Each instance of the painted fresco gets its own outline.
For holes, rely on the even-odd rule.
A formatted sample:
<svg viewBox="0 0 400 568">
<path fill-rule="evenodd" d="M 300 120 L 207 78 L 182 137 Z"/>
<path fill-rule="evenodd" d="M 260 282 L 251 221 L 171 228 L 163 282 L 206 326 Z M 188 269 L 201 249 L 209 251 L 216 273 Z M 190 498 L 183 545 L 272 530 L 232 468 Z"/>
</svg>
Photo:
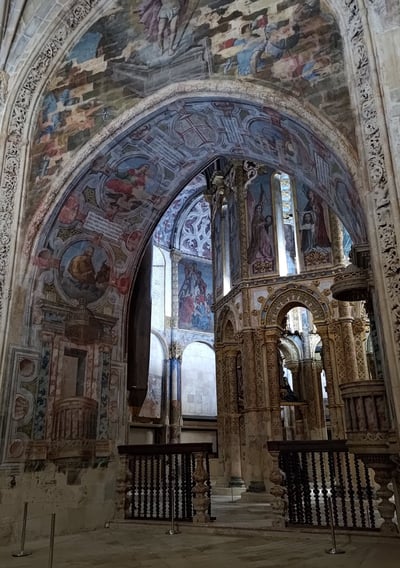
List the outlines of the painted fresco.
<svg viewBox="0 0 400 568">
<path fill-rule="evenodd" d="M 162 377 L 154 374 L 150 372 L 148 376 L 148 385 L 147 390 L 146 397 L 141 408 L 138 417 L 144 417 L 154 419 L 159 419 L 161 416 Z"/>
<path fill-rule="evenodd" d="M 261 274 L 275 271 L 277 258 L 275 240 L 275 227 L 271 193 L 271 179 L 272 171 L 267 168 L 264 169 L 260 168 L 256 177 L 247 185 L 247 203 L 248 235 L 247 262 L 251 267 L 251 274 Z"/>
<path fill-rule="evenodd" d="M 211 226 L 210 207 L 204 197 L 195 203 L 185 217 L 180 233 L 178 249 L 183 253 L 211 260 Z"/>
<path fill-rule="evenodd" d="M 303 183 L 297 190 L 298 215 L 300 238 L 300 249 L 305 267 L 308 268 L 320 265 L 329 264 L 332 262 L 332 254 L 328 211 L 320 196 Z"/>
<path fill-rule="evenodd" d="M 57 301 L 57 292 L 63 300 L 75 305 L 78 296 L 79 284 L 67 282 L 69 258 L 77 252 L 76 246 L 93 246 L 96 253 L 96 274 L 101 268 L 100 261 L 105 262 L 103 280 L 91 284 L 84 293 L 87 303 L 96 303 L 109 313 L 118 315 L 120 304 L 130 289 L 132 275 L 145 239 L 150 237 L 167 205 L 195 174 L 223 149 L 226 155 L 238 155 L 243 151 L 243 157 L 262 164 L 268 158 L 269 170 L 281 169 L 289 173 L 297 172 L 297 187 L 318 187 L 318 192 L 338 215 L 349 232 L 353 242 L 365 241 L 364 225 L 359 200 L 349 175 L 342 164 L 326 146 L 305 127 L 287 116 L 265 107 L 218 99 L 210 101 L 177 102 L 168 106 L 168 113 L 160 112 L 152 116 L 148 123 L 133 126 L 120 140 L 111 141 L 65 191 L 65 196 L 44 226 L 39 215 L 32 224 L 27 242 L 27 253 L 39 227 L 42 232 L 34 259 L 40 281 L 39 294 L 50 295 Z M 269 179 L 266 175 L 255 180 L 248 197 L 249 224 L 256 228 L 255 206 L 259 204 L 260 227 L 262 219 L 272 215 Z M 259 252 L 249 232 L 248 253 L 252 271 L 259 269 L 266 273 L 276 270 L 275 250 Z M 216 274 L 216 293 L 222 286 L 222 274 Z M 182 116 L 192 126 L 182 133 Z M 210 124 L 217 124 L 221 127 L 211 129 Z"/>
<path fill-rule="evenodd" d="M 35 191 L 30 195 L 28 214 L 35 208 L 66 160 L 112 120 L 141 99 L 172 83 L 214 77 L 262 82 L 301 96 L 324 113 L 347 135 L 353 138 L 353 124 L 344 72 L 341 38 L 335 20 L 319 0 L 296 1 L 258 0 L 247 2 L 240 0 L 209 3 L 205 0 L 120 0 L 109 7 L 109 13 L 98 20 L 76 43 L 52 77 L 43 98 L 36 131 L 31 178 Z M 188 133 L 197 125 L 204 127 L 204 120 L 192 114 L 190 121 L 180 117 L 181 141 L 189 145 Z"/>
<path fill-rule="evenodd" d="M 210 333 L 213 332 L 213 315 L 211 311 L 211 307 L 213 302 L 212 289 L 212 267 L 210 263 L 200 261 L 191 259 L 182 259 L 178 265 L 178 284 L 179 288 L 178 297 L 179 304 L 178 309 L 178 328 Z"/>
<path fill-rule="evenodd" d="M 89 241 L 83 240 L 70 245 L 61 257 L 60 268 L 60 274 L 61 284 L 64 291 L 70 298 L 83 299 L 88 303 L 92 302 L 100 298 L 103 294 L 108 284 L 110 276 L 110 270 L 109 261 L 106 253 L 101 247 L 95 246 Z"/>
<path fill-rule="evenodd" d="M 189 202 L 194 194 L 198 192 L 199 188 L 205 189 L 206 185 L 205 179 L 203 175 L 198 175 L 184 188 L 168 207 L 157 226 L 153 234 L 153 243 L 161 247 L 169 249 L 172 245 L 172 233 L 175 227 L 175 221 L 179 216 L 179 211 L 183 208 L 185 203 Z"/>
</svg>

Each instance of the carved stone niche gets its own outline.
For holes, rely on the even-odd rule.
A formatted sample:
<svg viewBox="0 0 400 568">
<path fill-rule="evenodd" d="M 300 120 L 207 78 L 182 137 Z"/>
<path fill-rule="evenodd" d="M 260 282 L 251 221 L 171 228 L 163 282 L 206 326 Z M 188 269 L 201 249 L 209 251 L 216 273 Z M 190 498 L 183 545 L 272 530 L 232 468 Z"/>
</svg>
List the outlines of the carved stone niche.
<svg viewBox="0 0 400 568">
<path fill-rule="evenodd" d="M 97 401 L 86 397 L 68 397 L 56 401 L 54 407 L 51 450 L 50 451 L 50 459 L 62 459 L 79 458 L 83 460 L 89 460 L 93 458 L 95 454 L 96 447 Z"/>
</svg>

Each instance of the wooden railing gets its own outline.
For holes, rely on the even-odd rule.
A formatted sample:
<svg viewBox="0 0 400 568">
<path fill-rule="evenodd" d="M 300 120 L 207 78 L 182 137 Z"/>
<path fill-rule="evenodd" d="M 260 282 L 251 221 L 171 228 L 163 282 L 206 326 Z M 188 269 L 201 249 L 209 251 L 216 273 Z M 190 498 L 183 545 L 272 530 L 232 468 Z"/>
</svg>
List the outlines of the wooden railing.
<svg viewBox="0 0 400 568">
<path fill-rule="evenodd" d="M 345 441 L 272 441 L 267 444 L 268 450 L 275 455 L 279 452 L 278 465 L 283 474 L 281 478 L 282 491 L 279 498 L 284 498 L 287 502 L 286 512 L 288 525 L 316 526 L 322 527 L 330 525 L 330 512 L 329 501 L 331 504 L 335 526 L 350 529 L 376 529 L 376 523 L 374 501 L 375 494 L 372 474 L 362 461 L 348 451 Z M 275 475 L 275 480 L 279 480 L 279 475 Z"/>
<path fill-rule="evenodd" d="M 118 451 L 124 463 L 125 479 L 120 482 L 120 493 L 123 494 L 125 517 L 129 519 L 154 520 L 166 521 L 171 519 L 172 515 L 176 521 L 188 521 L 207 522 L 211 517 L 209 457 L 212 453 L 212 444 L 172 444 L 168 445 L 139 445 L 119 446 Z"/>
</svg>

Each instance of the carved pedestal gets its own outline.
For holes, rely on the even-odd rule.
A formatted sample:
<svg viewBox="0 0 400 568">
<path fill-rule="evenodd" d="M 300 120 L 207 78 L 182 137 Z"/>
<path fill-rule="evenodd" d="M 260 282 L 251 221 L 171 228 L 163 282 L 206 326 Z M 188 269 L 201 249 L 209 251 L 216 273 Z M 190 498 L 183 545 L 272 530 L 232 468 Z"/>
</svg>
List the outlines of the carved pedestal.
<svg viewBox="0 0 400 568">
<path fill-rule="evenodd" d="M 398 532 L 398 526 L 392 521 L 396 507 L 390 500 L 393 496 L 393 492 L 388 486 L 393 480 L 395 469 L 393 458 L 398 453 L 396 445 L 396 437 L 390 426 L 390 422 L 385 389 L 383 381 L 361 381 L 340 386 L 345 407 L 347 442 L 350 451 L 360 457 L 366 465 L 374 470 L 376 483 L 380 486 L 376 493 L 380 501 L 377 508 L 383 520 L 380 530 L 388 533 Z"/>
<path fill-rule="evenodd" d="M 56 401 L 54 407 L 54 412 L 51 449 L 51 459 L 81 458 L 86 460 L 91 459 L 95 455 L 96 443 L 97 401 L 86 397 L 70 397 Z"/>
<path fill-rule="evenodd" d="M 116 500 L 115 515 L 116 519 L 122 520 L 130 517 L 130 513 L 131 501 L 132 501 L 130 492 L 132 485 L 132 476 L 129 467 L 129 458 L 125 455 L 121 455 L 119 458 L 119 462 L 118 473 L 116 483 Z"/>
<path fill-rule="evenodd" d="M 360 455 L 361 458 L 367 466 L 373 469 L 375 475 L 374 478 L 379 487 L 376 492 L 376 494 L 380 501 L 378 505 L 378 509 L 383 521 L 380 527 L 380 531 L 384 533 L 398 533 L 398 526 L 393 521 L 396 506 L 391 500 L 394 494 L 393 490 L 387 486 L 393 481 L 395 466 L 390 456 L 380 454 L 382 455 Z"/>
<path fill-rule="evenodd" d="M 209 503 L 210 505 L 210 499 L 208 495 L 209 489 L 206 483 L 208 479 L 208 475 L 205 466 L 205 458 L 206 456 L 204 452 L 199 452 L 194 454 L 195 460 L 195 469 L 193 475 L 193 480 L 196 481 L 192 491 L 193 493 L 193 505 L 195 512 L 193 519 L 193 522 L 202 523 L 207 523 L 210 521 L 210 517 L 208 513 Z"/>
<path fill-rule="evenodd" d="M 286 495 L 286 489 L 283 484 L 284 482 L 284 475 L 279 466 L 279 451 L 272 450 L 270 446 L 268 447 L 272 460 L 272 470 L 269 478 L 272 484 L 270 491 L 274 498 L 271 504 L 273 515 L 272 526 L 275 528 L 284 528 L 286 524 L 286 512 L 287 508 Z"/>
</svg>

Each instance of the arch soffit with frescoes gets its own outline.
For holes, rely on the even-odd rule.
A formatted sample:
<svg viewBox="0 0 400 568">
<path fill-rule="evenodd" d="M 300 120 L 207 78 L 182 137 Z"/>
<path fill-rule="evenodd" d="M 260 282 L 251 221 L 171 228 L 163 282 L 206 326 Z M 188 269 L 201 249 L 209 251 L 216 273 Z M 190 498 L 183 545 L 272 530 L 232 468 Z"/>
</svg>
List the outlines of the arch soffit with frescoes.
<svg viewBox="0 0 400 568">
<path fill-rule="evenodd" d="M 217 155 L 221 155 L 221 147 L 224 146 L 226 155 L 265 161 L 274 166 L 291 172 L 297 166 L 301 180 L 312 186 L 317 186 L 330 206 L 342 218 L 348 216 L 350 210 L 344 206 L 345 201 L 332 200 L 332 183 L 340 177 L 344 186 L 353 193 L 352 199 L 357 195 L 352 177 L 343 161 L 321 142 L 322 131 L 319 137 L 290 115 L 265 106 L 236 100 L 232 97 L 221 98 L 202 92 L 200 96 L 172 97 L 170 102 L 165 100 L 148 122 L 130 125 L 122 124 L 111 146 L 109 142 L 101 147 L 96 156 L 89 154 L 78 178 L 62 191 L 63 199 L 53 210 L 39 236 L 37 254 L 51 248 L 58 255 L 65 254 L 65 241 L 72 244 L 79 240 L 83 248 L 94 236 L 121 249 L 127 260 L 123 268 L 125 276 L 131 271 L 143 246 L 154 229 L 162 213 L 182 188 Z M 304 146 L 293 159 L 292 152 L 268 152 L 268 127 L 273 133 L 275 143 L 280 139 L 284 148 L 284 139 L 291 139 L 296 148 L 295 138 L 308 139 L 309 153 L 304 155 Z M 194 115 L 202 116 L 201 142 L 198 137 L 197 125 L 186 142 L 172 127 L 184 114 L 187 118 Z M 356 224 L 349 219 L 346 224 L 358 232 L 352 236 L 356 243 L 366 239 L 361 206 L 357 197 L 357 205 L 353 211 L 358 217 Z M 315 160 L 322 151 L 326 159 L 326 167 L 337 174 L 325 177 L 325 182 L 319 178 Z M 27 247 L 32 243 L 36 227 L 42 226 L 39 212 L 31 226 Z M 167 130 L 170 139 L 179 149 L 179 153 L 173 153 L 168 146 L 160 146 Z M 211 127 L 211 122 L 220 120 L 224 116 L 226 131 L 218 133 Z M 160 137 L 157 154 L 154 139 L 156 133 Z M 242 116 L 241 129 L 237 128 L 237 114 Z M 197 159 L 193 159 L 193 136 L 195 140 Z M 270 93 L 273 100 L 269 103 L 276 103 L 276 97 Z M 228 107 L 230 120 L 225 115 Z M 353 162 L 350 170 L 356 170 Z M 202 87 L 197 83 L 195 90 Z"/>
</svg>

